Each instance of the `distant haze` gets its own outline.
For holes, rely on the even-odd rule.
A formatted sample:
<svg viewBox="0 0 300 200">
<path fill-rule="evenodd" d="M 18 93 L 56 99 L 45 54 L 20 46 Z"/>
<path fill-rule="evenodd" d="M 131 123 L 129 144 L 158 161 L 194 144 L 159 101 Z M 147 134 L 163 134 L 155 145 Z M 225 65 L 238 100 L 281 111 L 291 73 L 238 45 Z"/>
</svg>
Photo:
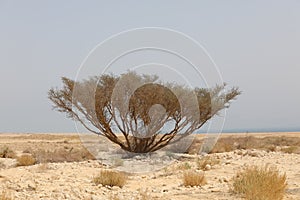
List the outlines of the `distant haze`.
<svg viewBox="0 0 300 200">
<path fill-rule="evenodd" d="M 76 132 L 74 122 L 66 118 L 65 115 L 51 110 L 52 103 L 47 99 L 47 92 L 53 86 L 61 86 L 60 76 L 75 78 L 77 70 L 84 59 L 93 48 L 99 43 L 112 35 L 128 29 L 143 27 L 164 27 L 180 31 L 192 37 L 204 46 L 218 66 L 225 82 L 230 86 L 239 86 L 243 93 L 232 105 L 227 113 L 224 130 L 230 131 L 235 130 L 243 131 L 260 130 L 287 130 L 300 131 L 300 1 L 293 0 L 285 1 L 178 1 L 105 1 L 39 1 L 17 1 L 1 0 L 0 6 L 0 132 Z"/>
</svg>

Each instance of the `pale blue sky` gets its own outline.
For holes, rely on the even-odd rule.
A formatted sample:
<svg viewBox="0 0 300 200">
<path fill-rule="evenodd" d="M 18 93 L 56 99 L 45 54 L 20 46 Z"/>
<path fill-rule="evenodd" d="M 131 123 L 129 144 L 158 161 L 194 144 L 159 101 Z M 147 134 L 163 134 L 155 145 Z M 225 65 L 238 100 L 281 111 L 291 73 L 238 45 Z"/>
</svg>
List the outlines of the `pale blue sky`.
<svg viewBox="0 0 300 200">
<path fill-rule="evenodd" d="M 228 111 L 225 124 L 225 130 L 232 129 L 300 129 L 300 1 L 295 0 L 281 1 L 177 1 L 37 1 L 22 1 L 0 0 L 0 93 L 1 97 L 0 112 L 0 132 L 76 132 L 74 123 L 61 114 L 51 110 L 51 104 L 47 97 L 47 92 L 51 86 L 60 86 L 60 76 L 75 78 L 77 69 L 90 50 L 102 41 L 112 35 L 125 30 L 142 27 L 164 27 L 180 31 L 192 37 L 204 45 L 220 69 L 224 81 L 231 85 L 237 85 L 244 92 Z"/>
</svg>

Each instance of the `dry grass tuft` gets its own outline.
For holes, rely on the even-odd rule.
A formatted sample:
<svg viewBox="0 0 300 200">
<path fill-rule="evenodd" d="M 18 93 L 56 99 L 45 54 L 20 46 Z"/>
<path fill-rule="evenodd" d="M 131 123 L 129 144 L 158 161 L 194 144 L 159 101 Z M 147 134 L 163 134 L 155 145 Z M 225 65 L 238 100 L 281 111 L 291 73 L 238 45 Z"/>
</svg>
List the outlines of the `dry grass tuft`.
<svg viewBox="0 0 300 200">
<path fill-rule="evenodd" d="M 266 167 L 250 166 L 243 171 L 238 173 L 233 179 L 233 187 L 232 192 L 244 195 L 247 200 L 282 200 L 284 196 L 287 185 L 286 180 L 286 174 L 280 175 L 277 169 L 272 167 L 264 166 Z"/>
<path fill-rule="evenodd" d="M 203 157 L 199 159 L 196 160 L 197 165 L 199 169 L 203 170 L 207 170 L 207 165 L 211 166 L 211 167 L 220 163 L 220 160 L 217 159 L 213 157 L 209 156 L 204 156 L 206 157 Z"/>
<path fill-rule="evenodd" d="M 93 155 L 88 151 L 84 148 L 70 148 L 72 149 L 58 148 L 60 149 L 56 149 L 53 151 L 47 151 L 42 149 L 36 150 L 38 151 L 33 152 L 33 154 L 37 161 L 37 163 L 45 163 L 52 162 L 50 163 L 61 162 L 76 162 L 88 160 L 93 160 L 95 159 Z"/>
<path fill-rule="evenodd" d="M 50 169 L 51 169 L 48 164 L 49 163 L 42 163 L 38 165 L 36 169 L 36 172 L 41 173 L 48 171 Z"/>
<path fill-rule="evenodd" d="M 177 167 L 178 170 L 188 170 L 192 168 L 192 167 L 188 162 L 184 162 L 186 163 L 179 164 Z"/>
<path fill-rule="evenodd" d="M 257 137 L 249 135 L 246 136 L 240 136 L 232 137 L 234 136 L 225 137 L 221 137 L 216 144 L 211 152 L 212 153 L 219 153 L 232 151 L 238 149 L 258 149 L 270 151 L 275 151 L 277 146 L 280 147 L 289 146 L 293 148 L 289 150 L 293 150 L 297 149 L 294 147 L 300 147 L 300 138 L 298 137 L 284 136 L 279 136 L 281 137 L 275 136 Z M 297 150 L 296 153 L 300 153 Z"/>
<path fill-rule="evenodd" d="M 288 147 L 282 148 L 281 150 L 282 152 L 291 154 L 292 153 L 298 153 L 298 147 L 296 146 L 290 146 Z"/>
<path fill-rule="evenodd" d="M 100 174 L 93 178 L 93 182 L 98 185 L 98 184 L 102 184 L 104 186 L 115 186 L 122 187 L 125 185 L 127 178 L 128 177 L 124 174 L 120 172 L 113 171 L 107 170 L 102 170 L 100 173 Z"/>
<path fill-rule="evenodd" d="M 186 186 L 201 186 L 206 184 L 206 180 L 205 177 L 204 172 L 197 172 L 189 170 L 185 172 L 184 171 L 183 178 L 183 185 Z"/>
<path fill-rule="evenodd" d="M 138 191 L 138 196 L 135 197 L 134 200 L 151 200 L 153 199 L 148 190 L 149 189 L 143 189 L 139 188 Z"/>
<path fill-rule="evenodd" d="M 119 196 L 116 194 L 110 194 L 109 199 L 110 200 L 121 200 Z"/>
<path fill-rule="evenodd" d="M 36 159 L 31 155 L 21 155 L 21 156 L 17 158 L 17 166 L 27 166 L 34 165 L 36 163 Z"/>
<path fill-rule="evenodd" d="M 0 149 L 0 158 L 14 158 L 16 157 L 16 153 L 8 147 L 6 146 L 2 147 Z"/>
</svg>

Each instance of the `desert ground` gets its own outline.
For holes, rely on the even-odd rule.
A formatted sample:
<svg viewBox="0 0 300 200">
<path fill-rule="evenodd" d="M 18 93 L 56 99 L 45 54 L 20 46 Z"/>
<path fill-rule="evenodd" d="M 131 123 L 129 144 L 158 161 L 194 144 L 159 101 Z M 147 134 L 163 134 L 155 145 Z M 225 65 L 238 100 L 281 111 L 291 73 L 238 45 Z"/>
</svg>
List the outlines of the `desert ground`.
<svg viewBox="0 0 300 200">
<path fill-rule="evenodd" d="M 276 167 L 280 173 L 286 174 L 287 186 L 284 199 L 289 200 L 300 200 L 300 133 L 254 133 L 222 134 L 211 153 L 207 154 L 198 154 L 203 136 L 198 136 L 186 153 L 167 155 L 170 162 L 163 167 L 155 171 L 141 173 L 125 172 L 126 181 L 123 187 L 113 186 L 107 186 L 95 183 L 94 179 L 104 168 L 117 171 L 127 166 L 123 160 L 117 160 L 113 165 L 108 165 L 95 158 L 86 150 L 77 134 L 17 134 L 1 133 L 0 138 L 0 200 L 17 199 L 74 199 L 97 200 L 130 200 L 163 199 L 182 200 L 205 199 L 224 200 L 243 199 L 243 196 L 232 192 L 233 178 L 238 172 L 251 165 L 263 166 L 267 165 Z M 188 171 L 202 172 L 207 182 L 201 186 L 184 186 L 183 181 L 183 175 Z M 203 163 L 205 159 L 210 162 Z M 157 160 L 158 164 L 163 161 Z"/>
</svg>

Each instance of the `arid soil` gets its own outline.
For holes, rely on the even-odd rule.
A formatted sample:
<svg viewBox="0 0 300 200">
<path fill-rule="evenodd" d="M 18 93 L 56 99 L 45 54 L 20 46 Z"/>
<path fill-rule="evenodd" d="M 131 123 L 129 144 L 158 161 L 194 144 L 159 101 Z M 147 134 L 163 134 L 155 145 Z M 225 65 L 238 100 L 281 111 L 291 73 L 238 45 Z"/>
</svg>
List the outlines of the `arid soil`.
<svg viewBox="0 0 300 200">
<path fill-rule="evenodd" d="M 190 154 L 175 154 L 171 156 L 173 160 L 170 164 L 160 170 L 146 173 L 127 173 L 127 182 L 122 188 L 97 185 L 93 182 L 93 178 L 103 169 L 119 169 L 124 164 L 120 161 L 116 166 L 108 166 L 93 158 L 82 146 L 77 135 L 67 134 L 0 134 L 0 150 L 7 149 L 12 151 L 10 156 L 1 156 L 10 158 L 0 158 L 0 199 L 23 199 L 53 199 L 119 200 L 158 199 L 187 200 L 200 199 L 229 200 L 242 199 L 242 197 L 231 192 L 233 178 L 237 172 L 248 166 L 255 165 L 262 166 L 266 164 L 277 167 L 280 173 L 286 173 L 288 186 L 284 199 L 289 200 L 300 200 L 300 141 L 300 133 L 251 134 L 223 134 L 212 153 L 205 155 L 191 154 L 196 151 L 198 142 L 195 142 L 190 150 Z M 183 186 L 183 173 L 187 170 L 204 171 L 207 182 L 204 186 L 188 187 Z M 36 165 L 25 166 L 17 166 L 17 158 L 22 155 L 39 155 Z M 198 163 L 204 156 L 208 156 L 212 159 L 219 161 L 214 165 L 208 166 L 204 169 L 199 169 Z"/>
</svg>

